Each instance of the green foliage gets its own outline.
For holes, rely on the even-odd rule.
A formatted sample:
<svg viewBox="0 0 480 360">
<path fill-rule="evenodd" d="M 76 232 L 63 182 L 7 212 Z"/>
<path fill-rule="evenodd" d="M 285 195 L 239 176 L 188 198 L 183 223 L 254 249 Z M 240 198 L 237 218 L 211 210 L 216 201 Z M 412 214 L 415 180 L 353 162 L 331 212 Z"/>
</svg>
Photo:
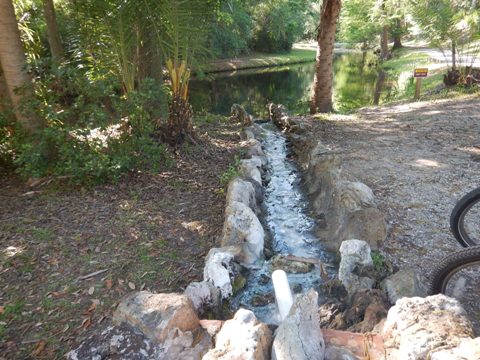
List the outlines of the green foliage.
<svg viewBox="0 0 480 360">
<path fill-rule="evenodd" d="M 340 40 L 349 43 L 362 43 L 366 44 L 371 43 L 376 40 L 377 35 L 380 33 L 380 27 L 378 21 L 372 20 L 372 10 L 375 5 L 375 0 L 346 0 L 343 2 L 339 22 L 339 36 Z"/>
<path fill-rule="evenodd" d="M 385 265 L 385 260 L 382 254 L 378 251 L 372 251 L 371 254 L 371 256 L 375 270 L 379 271 L 383 270 L 383 269 Z"/>
<path fill-rule="evenodd" d="M 13 139 L 15 150 L 14 161 L 18 168 L 18 172 L 26 177 L 39 177 L 50 176 L 66 178 L 73 184 L 91 185 L 117 180 L 125 173 L 137 170 L 157 170 L 162 166 L 171 165 L 171 160 L 165 146 L 159 143 L 155 137 L 156 125 L 161 115 L 157 107 L 158 99 L 166 99 L 164 87 L 158 87 L 153 81 L 145 81 L 139 90 L 131 92 L 128 97 L 118 95 L 112 84 L 107 81 L 92 82 L 69 68 L 58 68 L 55 76 L 49 75 L 37 83 L 37 98 L 30 103 L 24 104 L 27 109 L 36 109 L 39 116 L 47 119 L 48 126 L 32 138 L 23 137 L 19 131 Z"/>
<path fill-rule="evenodd" d="M 219 179 L 221 184 L 224 185 L 228 184 L 232 179 L 238 176 L 239 176 L 239 172 L 238 168 L 240 164 L 240 158 L 237 156 L 235 156 L 234 161 L 233 163 L 229 165 L 228 169 L 223 173 L 220 175 Z"/>
<path fill-rule="evenodd" d="M 216 15 L 215 23 L 210 34 L 210 42 L 212 51 L 215 56 L 221 58 L 234 57 L 249 52 L 248 43 L 252 35 L 253 22 L 251 17 L 247 12 L 242 1 L 236 0 L 230 0 L 224 2 Z"/>
<path fill-rule="evenodd" d="M 293 43 L 303 35 L 305 28 L 306 16 L 309 2 L 305 0 L 267 0 L 260 2 L 253 7 L 252 16 L 255 24 L 253 32 L 253 37 L 251 41 L 252 48 L 258 51 L 267 52 L 276 52 L 289 51 L 292 47 Z"/>
</svg>

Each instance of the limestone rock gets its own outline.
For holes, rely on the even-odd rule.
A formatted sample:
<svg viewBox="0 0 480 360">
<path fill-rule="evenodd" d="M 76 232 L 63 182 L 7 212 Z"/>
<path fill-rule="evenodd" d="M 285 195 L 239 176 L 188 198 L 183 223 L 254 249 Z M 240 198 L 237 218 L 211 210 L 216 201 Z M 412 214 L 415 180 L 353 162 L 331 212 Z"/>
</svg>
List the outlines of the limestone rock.
<svg viewBox="0 0 480 360">
<path fill-rule="evenodd" d="M 199 327 L 199 321 L 192 304 L 189 298 L 184 295 L 178 294 L 155 294 L 145 291 L 130 294 L 124 298 L 118 306 L 113 315 L 113 320 L 114 324 L 118 325 L 124 322 L 129 324 L 141 330 L 148 338 L 161 344 L 166 340 L 170 333 L 178 329 L 183 332 L 194 330 Z"/>
<path fill-rule="evenodd" d="M 193 282 L 188 285 L 184 292 L 184 294 L 191 300 L 195 310 L 198 315 L 203 314 L 205 309 L 213 307 L 217 305 L 219 292 L 212 284 L 206 281 L 200 282 Z"/>
<path fill-rule="evenodd" d="M 88 337 L 75 349 L 69 352 L 65 357 L 69 360 L 91 360 L 119 358 L 139 360 L 159 359 L 162 352 L 161 346 L 153 342 L 137 329 L 125 323 L 118 326 L 109 326 L 101 330 L 97 329 L 93 334 Z"/>
<path fill-rule="evenodd" d="M 373 193 L 371 189 L 363 183 L 359 182 L 349 182 L 345 181 L 338 184 L 339 201 L 341 205 L 346 211 L 351 212 L 357 211 L 363 209 L 363 208 L 376 207 Z"/>
<path fill-rule="evenodd" d="M 238 310 L 233 319 L 226 321 L 218 334 L 217 333 L 215 348 L 207 353 L 202 360 L 263 360 L 270 359 L 270 348 L 272 340 L 272 334 L 267 325 L 258 321 L 253 312 L 245 309 Z"/>
<path fill-rule="evenodd" d="M 232 260 L 233 262 L 234 255 L 228 252 L 222 251 L 222 249 L 216 248 L 212 248 L 209 252 L 206 259 L 204 270 L 204 281 L 209 282 L 219 289 L 223 298 L 228 298 L 232 293 L 231 275 L 233 275 Z"/>
<path fill-rule="evenodd" d="M 245 262 L 250 265 L 260 259 L 263 255 L 264 241 L 265 235 L 264 230 L 259 220 L 253 211 L 249 207 L 242 203 L 234 201 L 227 206 L 225 213 L 226 218 L 224 223 L 223 232 L 223 236 L 221 242 L 222 246 L 241 245 L 245 256 Z"/>
<path fill-rule="evenodd" d="M 394 360 L 424 360 L 438 351 L 456 347 L 464 340 L 473 337 L 472 325 L 466 316 L 465 312 L 457 300 L 441 295 L 437 295 L 424 298 L 417 297 L 399 299 L 394 307 L 390 308 L 383 330 L 383 335 L 388 358 Z"/>
<path fill-rule="evenodd" d="M 476 360 L 480 359 L 480 337 L 473 339 L 463 339 L 457 347 L 448 349 L 444 349 L 431 353 L 430 360 Z"/>
<path fill-rule="evenodd" d="M 247 148 L 246 153 L 246 157 L 249 158 L 254 157 L 252 156 L 257 156 L 261 158 L 265 157 L 265 154 L 263 150 L 260 142 L 256 139 L 250 139 L 250 140 L 242 142 L 240 145 Z"/>
<path fill-rule="evenodd" d="M 347 349 L 334 346 L 327 346 L 325 354 L 325 360 L 359 360 L 361 359 Z"/>
<path fill-rule="evenodd" d="M 349 240 L 343 241 L 340 247 L 340 251 L 341 259 L 339 269 L 338 277 L 345 287 L 350 296 L 360 289 L 371 289 L 375 281 L 367 277 L 361 277 L 355 274 L 354 273 L 354 269 L 358 266 L 373 266 L 373 262 L 371 256 L 370 246 L 363 240 Z"/>
<path fill-rule="evenodd" d="M 261 168 L 263 164 L 263 159 L 257 156 L 253 156 L 252 158 L 248 159 L 244 159 L 240 161 L 239 172 L 242 176 L 247 178 L 251 178 L 256 181 L 260 184 L 262 183 L 261 172 Z"/>
<path fill-rule="evenodd" d="M 243 106 L 242 106 L 238 104 L 233 104 L 231 108 L 231 111 L 230 120 L 239 122 L 244 126 L 251 126 L 253 123 L 253 117 L 247 113 Z"/>
<path fill-rule="evenodd" d="M 240 178 L 237 177 L 229 182 L 226 198 L 226 203 L 231 205 L 234 201 L 242 203 L 247 206 L 256 211 L 257 207 L 256 196 L 254 187 L 251 183 Z"/>
<path fill-rule="evenodd" d="M 321 330 L 317 311 L 318 295 L 312 288 L 310 291 L 299 296 L 295 301 L 288 316 L 281 324 L 277 330 L 272 349 L 272 359 L 279 360 L 288 360 L 292 359 L 299 360 L 311 360 L 318 359 L 323 360 L 325 353 L 325 344 Z"/>
<path fill-rule="evenodd" d="M 339 239 L 348 239 L 355 238 L 366 239 L 372 250 L 377 250 L 387 236 L 387 226 L 384 214 L 376 208 L 372 207 L 368 208 L 365 208 L 345 215 L 343 229 L 344 230 L 339 232 Z"/>
<path fill-rule="evenodd" d="M 403 269 L 385 279 L 382 283 L 382 289 L 388 294 L 389 300 L 391 304 L 395 304 L 398 299 L 405 297 L 413 297 L 422 295 L 422 291 L 420 287 L 420 281 L 418 276 L 414 271 L 407 269 Z"/>
</svg>

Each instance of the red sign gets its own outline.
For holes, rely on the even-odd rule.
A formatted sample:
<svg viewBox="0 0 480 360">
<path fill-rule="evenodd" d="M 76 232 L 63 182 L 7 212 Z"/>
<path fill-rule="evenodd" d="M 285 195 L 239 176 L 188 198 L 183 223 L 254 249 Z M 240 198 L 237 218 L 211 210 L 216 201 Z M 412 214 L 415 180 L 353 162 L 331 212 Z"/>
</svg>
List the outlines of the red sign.
<svg viewBox="0 0 480 360">
<path fill-rule="evenodd" d="M 417 78 L 427 77 L 428 73 L 428 68 L 417 68 L 415 69 L 414 70 L 414 77 Z"/>
</svg>

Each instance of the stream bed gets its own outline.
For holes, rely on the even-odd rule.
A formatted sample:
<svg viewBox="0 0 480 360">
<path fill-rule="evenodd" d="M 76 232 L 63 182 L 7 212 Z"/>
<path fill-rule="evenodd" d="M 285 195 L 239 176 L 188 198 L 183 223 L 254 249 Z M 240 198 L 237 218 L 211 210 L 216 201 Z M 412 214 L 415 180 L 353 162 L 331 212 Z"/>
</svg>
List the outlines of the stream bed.
<svg viewBox="0 0 480 360">
<path fill-rule="evenodd" d="M 263 140 L 264 151 L 268 160 L 268 180 L 265 189 L 265 198 L 263 206 L 264 223 L 268 227 L 267 231 L 271 236 L 271 248 L 274 255 L 269 261 L 265 261 L 260 268 L 249 271 L 245 288 L 232 300 L 232 307 L 236 309 L 241 306 L 253 311 L 261 321 L 270 324 L 278 324 L 280 320 L 274 299 L 274 292 L 271 279 L 272 267 L 272 259 L 278 255 L 320 260 L 324 265 L 323 270 L 327 271 L 322 275 L 331 278 L 335 275 L 335 269 L 330 265 L 334 260 L 333 255 L 324 250 L 318 239 L 314 234 L 315 220 L 309 216 L 309 210 L 308 201 L 301 187 L 301 175 L 293 159 L 288 156 L 289 152 L 285 136 L 271 123 L 262 124 L 264 133 Z M 286 270 L 290 285 L 293 293 L 303 293 L 314 287 L 318 292 L 322 279 L 319 265 L 310 265 L 312 269 L 305 273 L 290 273 Z"/>
</svg>

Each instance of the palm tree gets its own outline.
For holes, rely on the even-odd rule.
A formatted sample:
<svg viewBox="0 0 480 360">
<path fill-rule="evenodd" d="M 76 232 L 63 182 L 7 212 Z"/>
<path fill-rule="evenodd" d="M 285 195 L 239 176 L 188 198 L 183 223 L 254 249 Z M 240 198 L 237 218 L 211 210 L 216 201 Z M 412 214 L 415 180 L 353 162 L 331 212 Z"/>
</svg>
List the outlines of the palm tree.
<svg viewBox="0 0 480 360">
<path fill-rule="evenodd" d="M 317 45 L 316 68 L 313 89 L 314 93 L 312 98 L 310 110 L 312 114 L 317 112 L 328 112 L 332 111 L 333 62 L 333 53 L 337 19 L 339 15 L 341 7 L 341 0 L 324 0 L 321 7 L 320 22 L 317 38 L 318 46 Z"/>
<path fill-rule="evenodd" d="M 33 95 L 33 86 L 31 78 L 25 70 L 26 64 L 26 59 L 14 10 L 13 4 L 11 0 L 0 0 L 0 61 L 2 68 L 8 93 L 14 109 L 17 121 L 20 123 L 26 132 L 32 134 L 42 127 L 43 123 L 39 118 L 32 115 L 28 116 L 24 114 L 20 111 L 20 103 L 23 96 L 29 96 Z"/>
</svg>

